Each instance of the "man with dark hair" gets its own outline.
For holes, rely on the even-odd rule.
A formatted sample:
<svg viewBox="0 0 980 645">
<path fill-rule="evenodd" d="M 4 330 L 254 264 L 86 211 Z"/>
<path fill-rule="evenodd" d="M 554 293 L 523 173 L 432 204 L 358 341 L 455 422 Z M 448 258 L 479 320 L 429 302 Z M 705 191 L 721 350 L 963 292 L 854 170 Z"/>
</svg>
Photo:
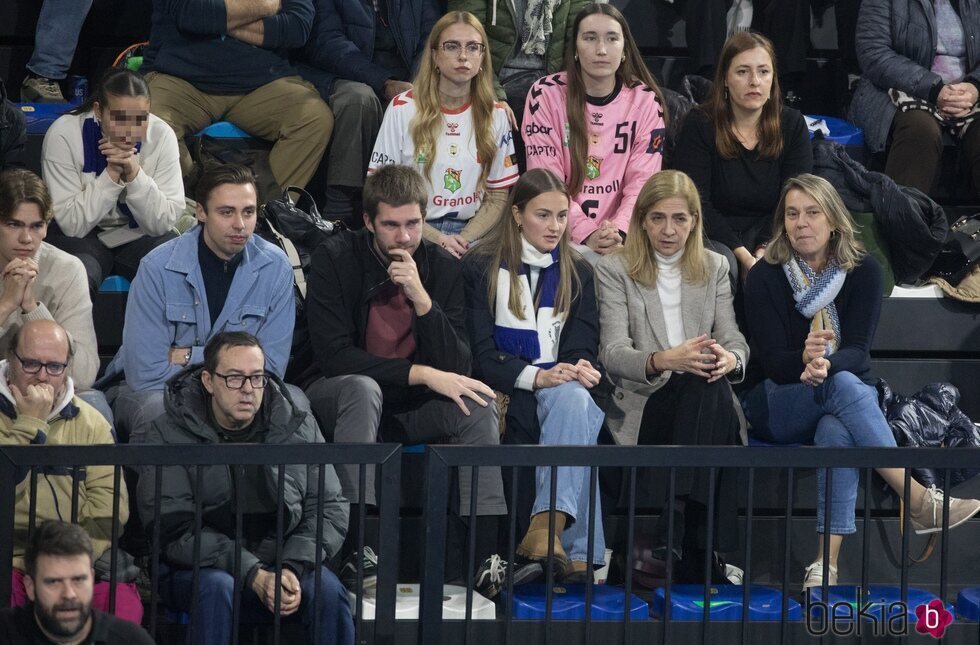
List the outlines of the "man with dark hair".
<svg viewBox="0 0 980 645">
<path fill-rule="evenodd" d="M 314 15 L 313 0 L 154 0 L 151 31 L 143 67 L 153 97 L 151 111 L 172 126 L 178 139 L 182 172 L 187 176 L 194 165 L 183 138 L 219 120 L 231 121 L 252 135 L 274 142 L 268 161 L 276 183 L 281 188 L 291 185 L 305 187 L 319 164 L 333 128 L 332 114 L 313 86 L 298 75 L 286 56 L 286 50 L 302 47 L 307 41 Z"/>
<path fill-rule="evenodd" d="M 492 389 L 469 377 L 472 356 L 467 342 L 462 275 L 459 263 L 444 250 L 420 237 L 427 198 L 425 183 L 416 170 L 405 166 L 387 165 L 366 179 L 364 192 L 365 230 L 338 233 L 319 246 L 312 260 L 307 307 L 314 357 L 321 375 L 306 390 L 325 436 L 337 442 L 375 442 L 380 434 L 385 440 L 409 443 L 450 442 L 477 445 L 499 444 L 497 410 Z M 480 468 L 476 512 L 482 516 L 506 513 L 499 468 Z M 343 466 L 338 471 L 346 498 L 358 501 L 358 466 Z M 471 488 L 467 469 L 460 469 L 460 504 L 467 515 Z M 373 471 L 368 468 L 366 502 L 375 503 Z"/>
<path fill-rule="evenodd" d="M 68 376 L 73 358 L 72 344 L 64 329 L 52 320 L 27 321 L 12 337 L 6 360 L 0 361 L 0 445 L 109 445 L 114 443 L 111 427 L 102 415 L 74 395 L 73 380 Z M 26 603 L 22 581 L 28 531 L 32 522 L 68 518 L 72 504 L 74 483 L 71 469 L 46 469 L 34 486 L 25 469 L 15 491 L 12 597 L 15 605 Z M 107 599 L 110 575 L 113 498 L 118 493 L 120 500 L 117 528 L 120 533 L 129 513 L 126 488 L 115 491 L 112 466 L 88 465 L 76 471 L 79 476 L 77 497 L 79 522 L 91 533 L 95 546 L 95 565 L 101 581 L 98 585 L 103 600 Z M 117 550 L 117 614 L 138 623 L 144 612 L 134 583 L 137 572 L 131 557 Z"/>
<path fill-rule="evenodd" d="M 42 522 L 31 535 L 24 555 L 25 567 L 24 584 L 30 605 L 0 611 L 0 644 L 73 645 L 82 643 L 96 645 L 152 645 L 154 640 L 138 625 L 101 612 L 92 608 L 94 574 L 93 570 L 92 544 L 84 529 L 77 525 L 55 520 Z"/>
<path fill-rule="evenodd" d="M 431 29 L 441 13 L 435 0 L 315 0 L 316 13 L 309 40 L 300 57 L 297 68 L 302 76 L 313 83 L 334 114 L 335 130 L 341 135 L 327 150 L 327 195 L 325 213 L 330 219 L 354 217 L 360 219 L 359 213 L 352 212 L 356 197 L 363 185 L 375 140 L 380 129 L 385 107 L 395 96 L 410 89 Z"/>
<path fill-rule="evenodd" d="M 284 515 L 279 610 L 283 618 L 296 617 L 306 626 L 309 642 L 353 645 L 353 625 L 347 595 L 336 576 L 323 566 L 319 589 L 314 585 L 317 549 L 325 563 L 339 550 L 348 527 L 348 508 L 332 466 L 287 465 L 282 499 L 278 497 L 277 466 L 246 466 L 244 470 L 218 465 L 202 467 L 205 490 L 196 489 L 197 473 L 194 467 L 177 466 L 162 468 L 160 517 L 154 517 L 155 467 L 142 469 L 138 489 L 139 513 L 149 533 L 158 521 L 163 542 L 161 555 L 167 568 L 160 589 L 166 604 L 188 613 L 196 602 L 199 623 L 193 627 L 197 644 L 212 645 L 229 642 L 232 626 L 236 550 L 240 555 L 241 622 L 270 622 L 275 606 L 277 546 L 276 541 L 277 504 L 283 504 Z M 323 441 L 312 415 L 297 408 L 281 380 L 266 369 L 267 363 L 258 338 L 245 332 L 221 332 L 212 337 L 204 348 L 204 365 L 185 368 L 166 384 L 166 414 L 152 423 L 147 442 L 172 444 L 233 443 L 266 444 L 309 444 Z M 199 594 L 193 597 L 193 572 L 196 542 L 194 524 L 196 500 L 200 498 L 203 527 L 199 539 Z M 319 476 L 323 475 L 322 541 L 316 545 Z M 236 510 L 241 513 L 242 532 L 236 535 Z M 319 633 L 312 633 L 315 613 L 319 613 Z"/>
<path fill-rule="evenodd" d="M 120 440 L 132 436 L 137 443 L 153 419 L 163 413 L 163 390 L 165 382 L 184 367 L 202 361 L 204 345 L 213 335 L 223 330 L 246 331 L 255 335 L 264 343 L 267 370 L 281 378 L 288 360 L 295 317 L 292 270 L 284 251 L 254 235 L 257 216 L 257 196 L 254 176 L 246 166 L 224 165 L 211 169 L 200 178 L 197 210 L 198 226 L 153 250 L 143 259 L 128 296 L 122 346 L 107 371 L 108 379 L 124 373 L 126 381 L 113 404 Z"/>
</svg>

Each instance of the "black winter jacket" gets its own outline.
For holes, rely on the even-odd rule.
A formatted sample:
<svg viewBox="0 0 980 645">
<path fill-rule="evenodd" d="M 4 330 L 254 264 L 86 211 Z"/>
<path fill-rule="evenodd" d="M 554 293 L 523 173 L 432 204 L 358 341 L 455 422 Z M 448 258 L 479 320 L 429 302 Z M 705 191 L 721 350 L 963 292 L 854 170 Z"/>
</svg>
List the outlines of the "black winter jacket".
<svg viewBox="0 0 980 645">
<path fill-rule="evenodd" d="M 195 490 L 196 473 L 194 467 L 174 466 L 162 468 L 160 523 L 163 560 L 175 567 L 187 569 L 193 568 L 195 499 L 202 496 L 203 531 L 201 535 L 200 564 L 234 574 L 234 491 L 231 470 L 227 465 L 204 466 L 203 490 Z M 210 400 L 200 380 L 201 365 L 195 365 L 181 371 L 168 381 L 165 392 L 166 414 L 154 420 L 145 442 L 160 444 L 218 444 L 220 440 L 218 433 L 208 421 L 207 407 Z M 315 566 L 316 510 L 319 466 L 287 465 L 285 470 L 283 563 L 301 575 Z M 312 414 L 297 409 L 281 380 L 271 374 L 256 422 L 264 425 L 264 445 L 324 443 Z M 349 510 L 333 466 L 323 467 L 324 484 L 322 561 L 326 562 L 339 551 L 347 531 Z M 275 532 L 256 544 L 242 543 L 239 581 L 244 585 L 250 572 L 258 565 L 272 566 L 276 560 Z M 137 492 L 140 516 L 147 529 L 151 531 L 154 515 L 155 466 L 141 469 Z M 270 497 L 276 500 L 278 489 L 278 467 L 270 466 L 263 469 Z"/>
<path fill-rule="evenodd" d="M 375 356 L 365 350 L 365 337 L 370 301 L 379 289 L 389 281 L 387 270 L 374 247 L 372 235 L 366 228 L 356 232 L 344 231 L 336 234 L 318 247 L 312 259 L 306 308 L 315 362 L 322 376 L 329 377 L 356 374 L 371 377 L 381 386 L 386 407 L 410 400 L 425 393 L 425 387 L 409 387 L 409 372 L 414 363 L 468 376 L 471 368 L 471 353 L 466 338 L 466 317 L 461 263 L 438 246 L 423 239 L 413 255 L 423 285 L 432 300 L 432 309 L 424 316 L 413 316 L 413 332 L 416 343 L 416 354 L 410 359 L 392 359 Z"/>
</svg>

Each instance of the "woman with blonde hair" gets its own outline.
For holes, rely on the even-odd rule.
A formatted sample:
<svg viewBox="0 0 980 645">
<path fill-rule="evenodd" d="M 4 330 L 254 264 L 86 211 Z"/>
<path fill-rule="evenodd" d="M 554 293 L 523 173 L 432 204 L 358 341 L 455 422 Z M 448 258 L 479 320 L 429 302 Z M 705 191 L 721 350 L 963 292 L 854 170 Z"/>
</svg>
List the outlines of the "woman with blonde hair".
<svg viewBox="0 0 980 645">
<path fill-rule="evenodd" d="M 584 7 L 574 19 L 572 42 L 565 49 L 565 71 L 539 79 L 531 88 L 524 115 L 524 138 L 528 168 L 547 168 L 566 181 L 572 196 L 569 218 L 570 236 L 575 244 L 589 247 L 582 251 L 591 258 L 613 252 L 622 246 L 637 197 L 645 181 L 662 167 L 666 109 L 658 86 L 646 67 L 622 13 L 610 4 L 594 2 Z"/>
<path fill-rule="evenodd" d="M 523 175 L 514 188 L 507 214 L 473 252 L 463 262 L 475 376 L 510 398 L 505 420 L 504 444 L 595 445 L 604 415 L 590 394 L 601 378 L 598 366 L 599 321 L 591 266 L 568 244 L 567 222 L 570 198 L 565 184 L 549 171 L 534 168 Z M 593 552 L 588 554 L 589 468 L 562 468 L 557 469 L 555 532 L 549 532 L 550 468 L 537 468 L 534 500 L 518 513 L 522 525 L 529 523 L 516 553 L 525 564 L 545 561 L 552 542 L 556 580 L 582 581 L 593 565 L 602 566 L 605 546 L 601 521 L 595 521 Z M 479 589 L 492 595 L 502 583 L 501 560 L 490 558 L 478 577 Z M 525 581 L 528 570 L 541 572 L 540 567 L 523 566 L 514 582 Z M 597 495 L 595 518 L 602 517 Z M 530 503 L 532 496 L 525 492 L 519 499 Z"/>
<path fill-rule="evenodd" d="M 743 396 L 743 407 L 754 436 L 772 443 L 814 444 L 825 447 L 895 447 L 895 439 L 880 408 L 871 370 L 870 349 L 880 314 L 882 270 L 855 238 L 855 227 L 839 195 L 828 181 L 808 173 L 786 181 L 772 223 L 773 236 L 766 248 L 764 259 L 750 271 L 745 288 L 747 323 L 766 378 Z M 820 586 L 826 575 L 829 585 L 837 584 L 837 561 L 843 535 L 855 532 L 854 511 L 858 482 L 858 469 L 833 469 L 829 528 L 825 519 L 826 470 L 817 470 L 817 531 L 820 537 L 816 560 L 806 568 L 803 589 Z M 942 530 L 943 492 L 934 486 L 928 489 L 911 479 L 909 518 L 917 534 L 931 533 Z M 980 511 L 980 501 L 949 498 L 949 527 L 956 527 Z M 897 468 L 880 468 L 876 470 L 899 496 L 903 495 L 905 471 Z M 829 534 L 829 564 L 823 566 L 824 539 Z"/>
<path fill-rule="evenodd" d="M 424 238 L 439 244 L 456 257 L 462 257 L 470 245 L 492 228 L 503 211 L 508 189 L 517 180 L 518 170 L 513 157 L 513 141 L 506 111 L 494 98 L 491 63 L 486 51 L 487 39 L 483 25 L 469 12 L 454 11 L 444 15 L 432 28 L 412 89 L 395 96 L 387 110 L 374 149 L 368 175 L 384 164 L 405 164 L 417 168 L 429 184 L 429 200 L 425 213 Z"/>
<path fill-rule="evenodd" d="M 730 383 L 741 381 L 749 350 L 735 322 L 727 264 L 722 256 L 703 248 L 702 215 L 698 191 L 690 178 L 677 170 L 660 171 L 646 182 L 637 198 L 623 251 L 602 258 L 596 266 L 601 326 L 600 359 L 616 386 L 606 418 L 617 444 L 731 445 L 738 443 L 739 425 Z M 667 514 L 662 514 L 657 527 L 657 558 L 680 557 L 677 581 L 703 581 L 702 568 L 709 550 L 733 550 L 737 533 L 733 473 L 724 469 L 717 478 L 713 544 L 708 546 L 700 529 L 707 524 L 706 509 L 711 492 L 707 470 L 683 469 L 676 474 L 675 541 L 669 550 L 666 542 Z M 713 582 L 724 582 L 731 573 L 717 556 L 712 559 Z"/>
</svg>

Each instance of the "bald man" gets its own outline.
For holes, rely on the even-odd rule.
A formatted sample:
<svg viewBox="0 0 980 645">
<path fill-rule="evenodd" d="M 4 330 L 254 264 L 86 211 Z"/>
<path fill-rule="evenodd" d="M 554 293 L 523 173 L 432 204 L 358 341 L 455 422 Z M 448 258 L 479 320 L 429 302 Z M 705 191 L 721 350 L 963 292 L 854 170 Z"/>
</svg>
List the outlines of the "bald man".
<svg viewBox="0 0 980 645">
<path fill-rule="evenodd" d="M 26 323 L 18 330 L 8 350 L 6 360 L 0 361 L 0 443 L 18 445 L 85 445 L 114 443 L 110 425 L 102 415 L 75 395 L 73 382 L 68 374 L 74 351 L 66 331 L 54 320 L 34 320 Z M 112 466 L 86 466 L 81 472 L 78 501 L 78 520 L 93 540 L 96 575 L 108 579 L 110 556 L 114 488 Z M 46 520 L 69 520 L 72 495 L 72 472 L 67 469 L 48 469 L 39 473 L 35 512 L 37 525 Z M 26 601 L 22 580 L 27 533 L 30 522 L 31 479 L 25 469 L 23 479 L 18 482 L 15 495 L 14 578 L 12 598 L 15 605 Z M 134 583 L 117 585 L 116 615 L 138 623 L 142 616 L 142 606 Z M 117 580 L 135 579 L 137 572 L 129 556 L 119 550 Z M 121 485 L 118 524 L 119 535 L 128 517 L 127 490 Z"/>
</svg>

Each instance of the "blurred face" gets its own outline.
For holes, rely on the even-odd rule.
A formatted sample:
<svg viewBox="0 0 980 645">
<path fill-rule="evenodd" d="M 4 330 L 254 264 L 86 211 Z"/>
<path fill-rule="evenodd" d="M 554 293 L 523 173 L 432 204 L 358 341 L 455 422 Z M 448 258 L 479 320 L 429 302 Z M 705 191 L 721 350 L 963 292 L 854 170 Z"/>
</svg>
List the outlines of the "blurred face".
<svg viewBox="0 0 980 645">
<path fill-rule="evenodd" d="M 537 250 L 542 253 L 549 253 L 557 247 L 566 228 L 569 202 L 565 195 L 556 191 L 541 194 L 530 200 L 522 211 L 513 205 L 512 212 L 515 220 L 521 227 L 523 237 Z"/>
<path fill-rule="evenodd" d="M 685 199 L 678 197 L 672 197 L 658 201 L 645 215 L 643 226 L 653 248 L 662 255 L 669 257 L 683 250 L 694 225 L 694 218 Z"/>
<path fill-rule="evenodd" d="M 423 218 L 418 204 L 413 203 L 395 207 L 380 201 L 378 208 L 378 212 L 373 222 L 366 213 L 364 217 L 366 226 L 374 235 L 374 245 L 379 254 L 389 261 L 393 259 L 389 251 L 396 249 L 403 249 L 413 254 L 421 242 Z"/>
<path fill-rule="evenodd" d="M 91 604 L 93 593 L 93 576 L 91 559 L 85 554 L 66 556 L 41 554 L 37 558 L 35 576 L 24 576 L 25 591 L 33 603 L 36 621 L 46 635 L 54 642 L 81 642 L 91 629 Z"/>
<path fill-rule="evenodd" d="M 476 29 L 464 23 L 456 23 L 451 25 L 442 32 L 437 47 L 433 52 L 434 60 L 440 76 L 440 83 L 445 81 L 458 85 L 468 85 L 473 78 L 478 74 L 483 60 L 485 44 Z"/>
<path fill-rule="evenodd" d="M 48 384 L 54 389 L 56 402 L 64 393 L 68 373 L 67 368 L 63 369 L 59 375 L 51 375 L 48 368 L 58 370 L 53 364 L 68 365 L 68 342 L 64 332 L 52 330 L 48 324 L 25 331 L 18 346 L 8 362 L 8 384 L 16 386 L 23 394 L 29 385 Z M 39 363 L 48 364 L 48 367 L 40 367 Z"/>
<path fill-rule="evenodd" d="M 624 41 L 622 29 L 618 21 L 609 16 L 601 14 L 594 14 L 585 18 L 580 22 L 575 44 L 576 52 L 587 91 L 592 86 L 614 84 L 616 72 L 623 61 Z"/>
<path fill-rule="evenodd" d="M 726 75 L 726 85 L 733 108 L 737 108 L 747 112 L 761 111 L 770 96 L 773 82 L 773 63 L 768 53 L 762 46 L 737 54 L 732 60 Z"/>
<path fill-rule="evenodd" d="M 197 219 L 203 223 L 202 235 L 208 248 L 223 260 L 227 260 L 242 251 L 255 229 L 257 213 L 257 198 L 254 185 L 249 183 L 245 184 L 229 184 L 220 184 L 212 190 L 205 205 L 197 204 Z"/>
<path fill-rule="evenodd" d="M 263 397 L 264 388 L 255 387 L 249 377 L 265 375 L 264 354 L 259 347 L 225 347 L 219 352 L 217 368 L 213 374 L 202 370 L 201 378 L 203 386 L 212 396 L 212 409 L 215 419 L 222 428 L 233 431 L 247 427 L 252 421 L 260 408 Z M 231 387 L 240 384 L 240 388 Z"/>
<path fill-rule="evenodd" d="M 787 194 L 785 202 L 784 221 L 787 236 L 794 251 L 810 264 L 820 264 L 829 258 L 829 245 L 832 229 L 828 216 L 809 194 L 799 189 L 792 189 Z"/>
<path fill-rule="evenodd" d="M 36 204 L 31 202 L 21 202 L 8 221 L 0 223 L 0 258 L 4 265 L 17 258 L 23 259 L 33 257 L 46 235 L 47 223 L 43 220 L 40 207 Z"/>
<path fill-rule="evenodd" d="M 94 110 L 98 118 L 104 135 L 108 138 L 110 142 L 124 147 L 133 147 L 144 140 L 148 126 L 149 110 L 150 105 L 148 97 L 130 96 L 116 96 L 108 95 L 106 105 L 101 105 L 98 101 L 94 105 Z"/>
</svg>

